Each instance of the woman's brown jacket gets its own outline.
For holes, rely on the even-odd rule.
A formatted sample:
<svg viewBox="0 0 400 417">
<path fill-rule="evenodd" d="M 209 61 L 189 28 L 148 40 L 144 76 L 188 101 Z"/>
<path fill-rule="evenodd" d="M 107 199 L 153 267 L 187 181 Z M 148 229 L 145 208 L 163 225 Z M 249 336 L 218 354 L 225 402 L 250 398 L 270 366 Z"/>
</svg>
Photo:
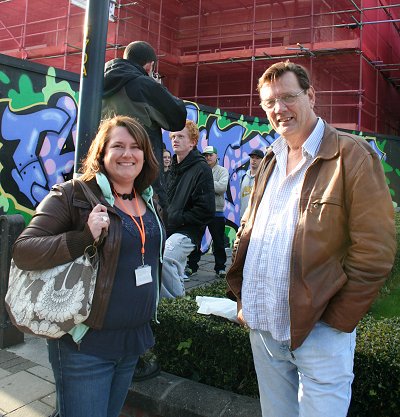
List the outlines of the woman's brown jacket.
<svg viewBox="0 0 400 417">
<path fill-rule="evenodd" d="M 30 223 L 17 239 L 13 247 L 13 260 L 20 269 L 30 270 L 47 269 L 70 261 L 82 255 L 86 247 L 93 244 L 93 238 L 86 222 L 92 209 L 80 186 L 73 186 L 73 180 L 55 186 L 39 205 Z M 102 204 L 106 206 L 110 221 L 108 234 L 99 249 L 100 258 L 99 268 L 91 312 L 84 324 L 95 329 L 101 329 L 107 309 L 112 289 L 119 256 L 122 231 L 122 223 L 114 208 L 109 205 L 104 198 L 94 178 L 87 183 L 90 188 L 99 199 Z M 160 276 L 160 267 L 156 276 Z"/>
</svg>

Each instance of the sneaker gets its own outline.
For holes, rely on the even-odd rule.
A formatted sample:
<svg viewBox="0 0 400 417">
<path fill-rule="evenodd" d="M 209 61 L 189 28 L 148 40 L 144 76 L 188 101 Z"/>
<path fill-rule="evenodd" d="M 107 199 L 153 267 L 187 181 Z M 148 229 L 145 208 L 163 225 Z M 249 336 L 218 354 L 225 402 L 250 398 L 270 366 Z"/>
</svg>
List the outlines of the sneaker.
<svg viewBox="0 0 400 417">
<path fill-rule="evenodd" d="M 157 376 L 161 373 L 161 368 L 159 364 L 155 358 L 147 359 L 147 358 L 140 357 L 135 370 L 133 377 L 133 382 L 137 382 L 146 380 Z"/>
<path fill-rule="evenodd" d="M 185 282 L 189 282 L 190 281 L 190 277 L 188 276 L 186 275 L 188 274 L 184 274 L 183 277 L 183 281 Z"/>
<path fill-rule="evenodd" d="M 224 270 L 220 270 L 216 272 L 216 276 L 217 278 L 221 278 L 222 279 L 226 277 L 226 272 Z"/>
<path fill-rule="evenodd" d="M 190 277 L 197 275 L 197 271 L 195 271 L 188 267 L 186 267 L 185 270 L 185 274 L 190 280 Z"/>
</svg>

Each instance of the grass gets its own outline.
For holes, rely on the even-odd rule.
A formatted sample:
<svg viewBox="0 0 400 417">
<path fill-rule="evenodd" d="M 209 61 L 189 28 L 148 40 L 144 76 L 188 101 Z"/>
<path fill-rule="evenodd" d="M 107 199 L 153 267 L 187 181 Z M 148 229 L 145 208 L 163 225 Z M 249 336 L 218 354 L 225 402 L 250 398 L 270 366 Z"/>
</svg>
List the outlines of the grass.
<svg viewBox="0 0 400 417">
<path fill-rule="evenodd" d="M 370 311 L 375 319 L 389 318 L 396 317 L 400 317 L 400 213 L 396 213 L 395 219 L 396 223 L 396 230 L 398 250 L 396 256 L 393 268 L 390 277 L 382 288 L 378 297 L 372 306 Z"/>
<path fill-rule="evenodd" d="M 385 296 L 380 296 L 374 303 L 371 308 L 371 312 L 374 318 L 379 319 L 385 318 L 400 317 L 400 288 L 396 288 L 398 289 L 392 291 L 389 295 Z"/>
</svg>

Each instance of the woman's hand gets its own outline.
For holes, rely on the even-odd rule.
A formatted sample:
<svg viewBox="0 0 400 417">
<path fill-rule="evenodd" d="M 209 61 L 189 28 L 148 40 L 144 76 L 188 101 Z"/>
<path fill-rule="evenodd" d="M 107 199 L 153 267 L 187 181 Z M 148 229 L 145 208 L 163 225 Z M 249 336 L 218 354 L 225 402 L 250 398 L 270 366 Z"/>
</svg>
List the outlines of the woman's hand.
<svg viewBox="0 0 400 417">
<path fill-rule="evenodd" d="M 107 208 L 101 204 L 97 204 L 93 209 L 89 215 L 88 221 L 88 225 L 92 235 L 95 241 L 99 238 L 104 228 L 108 232 L 109 224 L 109 217 L 107 213 Z"/>
</svg>

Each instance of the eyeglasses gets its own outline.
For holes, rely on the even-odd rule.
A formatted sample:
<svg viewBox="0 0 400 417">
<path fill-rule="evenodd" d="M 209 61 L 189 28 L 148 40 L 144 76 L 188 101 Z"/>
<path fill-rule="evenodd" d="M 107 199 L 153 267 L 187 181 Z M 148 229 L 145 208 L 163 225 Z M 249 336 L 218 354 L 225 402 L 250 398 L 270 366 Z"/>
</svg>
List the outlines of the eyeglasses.
<svg viewBox="0 0 400 417">
<path fill-rule="evenodd" d="M 260 106 L 264 108 L 264 107 L 270 109 L 274 108 L 276 103 L 280 101 L 286 105 L 289 105 L 294 104 L 298 97 L 304 92 L 305 92 L 305 89 L 302 90 L 295 94 L 290 94 L 280 97 L 272 98 L 260 101 Z"/>
</svg>

